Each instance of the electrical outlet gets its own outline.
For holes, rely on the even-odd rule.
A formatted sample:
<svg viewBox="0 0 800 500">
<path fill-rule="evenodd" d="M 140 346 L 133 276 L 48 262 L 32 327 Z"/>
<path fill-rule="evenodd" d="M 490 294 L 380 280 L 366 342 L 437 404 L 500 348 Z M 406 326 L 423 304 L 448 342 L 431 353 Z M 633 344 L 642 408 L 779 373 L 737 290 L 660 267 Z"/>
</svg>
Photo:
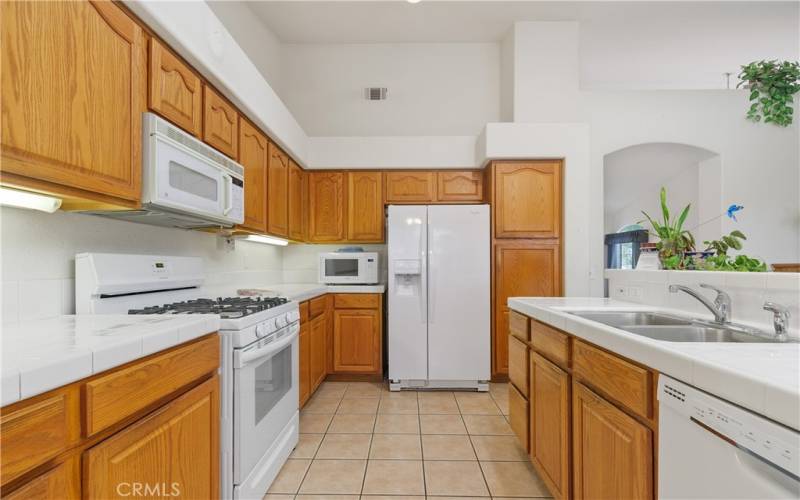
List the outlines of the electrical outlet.
<svg viewBox="0 0 800 500">
<path fill-rule="evenodd" d="M 643 289 L 640 287 L 629 287 L 628 290 L 628 296 L 631 298 L 637 299 L 641 299 L 643 294 Z"/>
</svg>

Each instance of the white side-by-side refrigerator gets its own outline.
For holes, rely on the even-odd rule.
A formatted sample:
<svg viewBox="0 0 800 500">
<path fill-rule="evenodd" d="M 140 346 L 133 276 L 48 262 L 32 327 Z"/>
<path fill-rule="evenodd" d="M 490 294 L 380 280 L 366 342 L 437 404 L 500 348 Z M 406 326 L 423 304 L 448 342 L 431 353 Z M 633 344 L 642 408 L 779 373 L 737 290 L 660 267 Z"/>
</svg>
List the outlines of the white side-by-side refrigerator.
<svg viewBox="0 0 800 500">
<path fill-rule="evenodd" d="M 388 211 L 388 367 L 391 390 L 414 388 L 472 388 L 487 391 L 490 374 L 490 214 L 488 205 L 390 205 Z"/>
</svg>

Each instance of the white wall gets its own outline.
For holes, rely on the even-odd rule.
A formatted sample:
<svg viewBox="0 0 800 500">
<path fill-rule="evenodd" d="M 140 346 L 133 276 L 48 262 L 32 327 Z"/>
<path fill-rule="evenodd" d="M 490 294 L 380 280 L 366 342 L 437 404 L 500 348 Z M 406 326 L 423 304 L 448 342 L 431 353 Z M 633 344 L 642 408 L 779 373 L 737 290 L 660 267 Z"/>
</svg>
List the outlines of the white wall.
<svg viewBox="0 0 800 500">
<path fill-rule="evenodd" d="M 403 44 L 285 44 L 283 55 L 284 100 L 309 136 L 446 136 L 477 135 L 485 123 L 499 120 L 500 50 L 498 43 L 407 43 Z M 388 87 L 388 99 L 384 101 L 366 101 L 362 90 L 369 86 Z"/>
<path fill-rule="evenodd" d="M 476 164 L 475 150 L 476 144 L 476 136 L 399 136 L 337 137 L 310 137 L 308 162 L 314 169 L 355 168 L 474 168 Z"/>
<path fill-rule="evenodd" d="M 74 314 L 74 255 L 83 252 L 98 252 L 195 256 L 203 258 L 207 274 L 207 283 L 216 284 L 244 281 L 271 284 L 281 282 L 283 268 L 282 249 L 274 246 L 238 241 L 233 252 L 218 249 L 216 236 L 209 233 L 157 227 L 87 215 L 59 212 L 53 214 L 3 207 L 0 211 L 0 278 L 2 282 L 2 323 L 8 323 L 62 314 Z"/>
</svg>

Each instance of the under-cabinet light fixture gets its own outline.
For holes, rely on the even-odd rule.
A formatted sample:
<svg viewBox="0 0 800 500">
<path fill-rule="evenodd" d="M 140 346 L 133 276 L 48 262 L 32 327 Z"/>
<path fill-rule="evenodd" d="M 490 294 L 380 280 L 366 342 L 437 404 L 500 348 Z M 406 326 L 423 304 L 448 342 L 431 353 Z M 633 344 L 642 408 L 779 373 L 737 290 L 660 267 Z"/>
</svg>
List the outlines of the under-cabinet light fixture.
<svg viewBox="0 0 800 500">
<path fill-rule="evenodd" d="M 284 239 L 270 236 L 258 235 L 248 235 L 240 239 L 246 241 L 279 246 L 287 246 L 289 242 Z"/>
<path fill-rule="evenodd" d="M 42 194 L 3 187 L 0 187 L 0 205 L 43 211 L 43 212 L 52 213 L 58 210 L 62 204 L 62 200 L 58 198 Z"/>
</svg>

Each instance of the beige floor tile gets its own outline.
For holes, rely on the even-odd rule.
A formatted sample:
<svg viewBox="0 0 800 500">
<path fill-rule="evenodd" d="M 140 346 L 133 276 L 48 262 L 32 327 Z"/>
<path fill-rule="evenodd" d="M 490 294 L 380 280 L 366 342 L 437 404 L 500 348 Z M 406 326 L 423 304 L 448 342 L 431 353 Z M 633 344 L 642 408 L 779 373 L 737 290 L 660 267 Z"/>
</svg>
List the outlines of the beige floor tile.
<svg viewBox="0 0 800 500">
<path fill-rule="evenodd" d="M 308 459 L 313 458 L 325 434 L 299 434 L 299 438 L 298 443 L 289 458 Z"/>
<path fill-rule="evenodd" d="M 267 493 L 263 498 L 263 500 L 291 500 L 295 498 L 295 495 L 291 494 L 273 494 Z"/>
<path fill-rule="evenodd" d="M 328 433 L 325 437 L 320 446 L 315 458 L 318 459 L 367 459 L 369 454 L 370 446 L 372 434 L 332 434 Z"/>
<path fill-rule="evenodd" d="M 427 495 L 476 496 L 490 496 L 477 461 L 425 461 L 424 466 Z"/>
<path fill-rule="evenodd" d="M 435 400 L 455 400 L 454 393 L 451 391 L 420 391 L 418 394 L 418 399 Z"/>
<path fill-rule="evenodd" d="M 520 444 L 516 436 L 474 435 L 470 437 L 479 461 L 528 461 L 529 459 L 526 451 Z"/>
<path fill-rule="evenodd" d="M 343 399 L 339 405 L 337 412 L 339 414 L 374 414 L 377 412 L 379 400 L 371 398 L 369 399 Z"/>
<path fill-rule="evenodd" d="M 497 496 L 493 497 L 493 500 L 527 500 L 542 499 L 546 499 L 553 498 L 548 494 L 547 496 L 537 497 L 499 497 Z"/>
<path fill-rule="evenodd" d="M 361 498 L 363 500 L 424 500 L 427 498 L 424 496 L 402 495 L 362 495 Z"/>
<path fill-rule="evenodd" d="M 312 413 L 331 414 L 335 413 L 340 402 L 338 398 L 331 399 L 314 397 L 306 403 L 302 410 L 305 413 Z"/>
<path fill-rule="evenodd" d="M 419 397 L 419 414 L 459 414 L 460 412 L 454 397 L 450 394 L 449 397 L 434 398 L 428 397 Z"/>
<path fill-rule="evenodd" d="M 309 467 L 311 460 L 301 459 L 290 459 L 285 462 L 269 489 L 267 493 L 274 493 L 293 494 L 297 492 Z"/>
<path fill-rule="evenodd" d="M 536 474 L 529 462 L 480 462 L 486 481 L 493 496 L 520 497 L 545 497 L 550 496 L 546 486 Z"/>
<path fill-rule="evenodd" d="M 297 495 L 294 499 L 301 500 L 359 500 L 359 495 Z"/>
<path fill-rule="evenodd" d="M 513 435 L 512 429 L 504 417 L 500 415 L 495 416 L 483 415 L 464 415 L 463 418 L 469 434 L 478 435 Z"/>
<path fill-rule="evenodd" d="M 466 429 L 460 415 L 420 415 L 421 432 L 424 434 L 467 434 Z"/>
<path fill-rule="evenodd" d="M 495 402 L 503 415 L 508 415 L 509 413 L 509 400 L 506 396 L 505 398 L 494 398 Z"/>
<path fill-rule="evenodd" d="M 300 427 L 299 429 L 300 433 L 325 433 L 327 430 L 333 416 L 328 414 L 313 414 L 301 413 L 300 418 Z"/>
<path fill-rule="evenodd" d="M 345 414 L 334 415 L 327 433 L 361 433 L 372 434 L 375 421 L 375 415 Z"/>
<path fill-rule="evenodd" d="M 419 435 L 413 434 L 374 434 L 369 455 L 369 459 L 383 459 L 422 460 L 422 455 Z"/>
<path fill-rule="evenodd" d="M 381 390 L 380 398 L 385 399 L 411 399 L 415 400 L 418 399 L 418 392 L 413 390 L 395 391 L 390 391 L 386 388 Z"/>
<path fill-rule="evenodd" d="M 340 399 L 343 397 L 348 385 L 346 382 L 323 382 L 314 394 L 313 397 L 323 399 Z"/>
<path fill-rule="evenodd" d="M 471 443 L 468 436 L 464 435 L 422 435 L 423 456 L 425 460 L 477 460 Z"/>
<path fill-rule="evenodd" d="M 425 483 L 423 477 L 423 464 L 421 460 L 369 460 L 362 494 L 399 495 L 425 495 Z"/>
<path fill-rule="evenodd" d="M 315 460 L 309 468 L 300 488 L 300 494 L 360 494 L 366 467 L 366 460 Z"/>
<path fill-rule="evenodd" d="M 344 395 L 344 399 L 365 398 L 379 398 L 381 394 L 381 385 L 370 382 L 351 382 L 348 387 Z"/>
<path fill-rule="evenodd" d="M 488 393 L 456 393 L 455 397 L 462 415 L 472 414 L 481 415 L 500 415 L 501 413 L 493 398 Z"/>
<path fill-rule="evenodd" d="M 414 415 L 418 414 L 418 403 L 416 398 L 412 399 L 408 399 L 400 398 L 396 399 L 390 398 L 381 398 L 378 413 L 385 414 L 409 414 Z"/>
<path fill-rule="evenodd" d="M 378 414 L 374 432 L 384 434 L 420 434 L 419 416 L 415 415 L 405 415 L 383 414 Z"/>
</svg>

